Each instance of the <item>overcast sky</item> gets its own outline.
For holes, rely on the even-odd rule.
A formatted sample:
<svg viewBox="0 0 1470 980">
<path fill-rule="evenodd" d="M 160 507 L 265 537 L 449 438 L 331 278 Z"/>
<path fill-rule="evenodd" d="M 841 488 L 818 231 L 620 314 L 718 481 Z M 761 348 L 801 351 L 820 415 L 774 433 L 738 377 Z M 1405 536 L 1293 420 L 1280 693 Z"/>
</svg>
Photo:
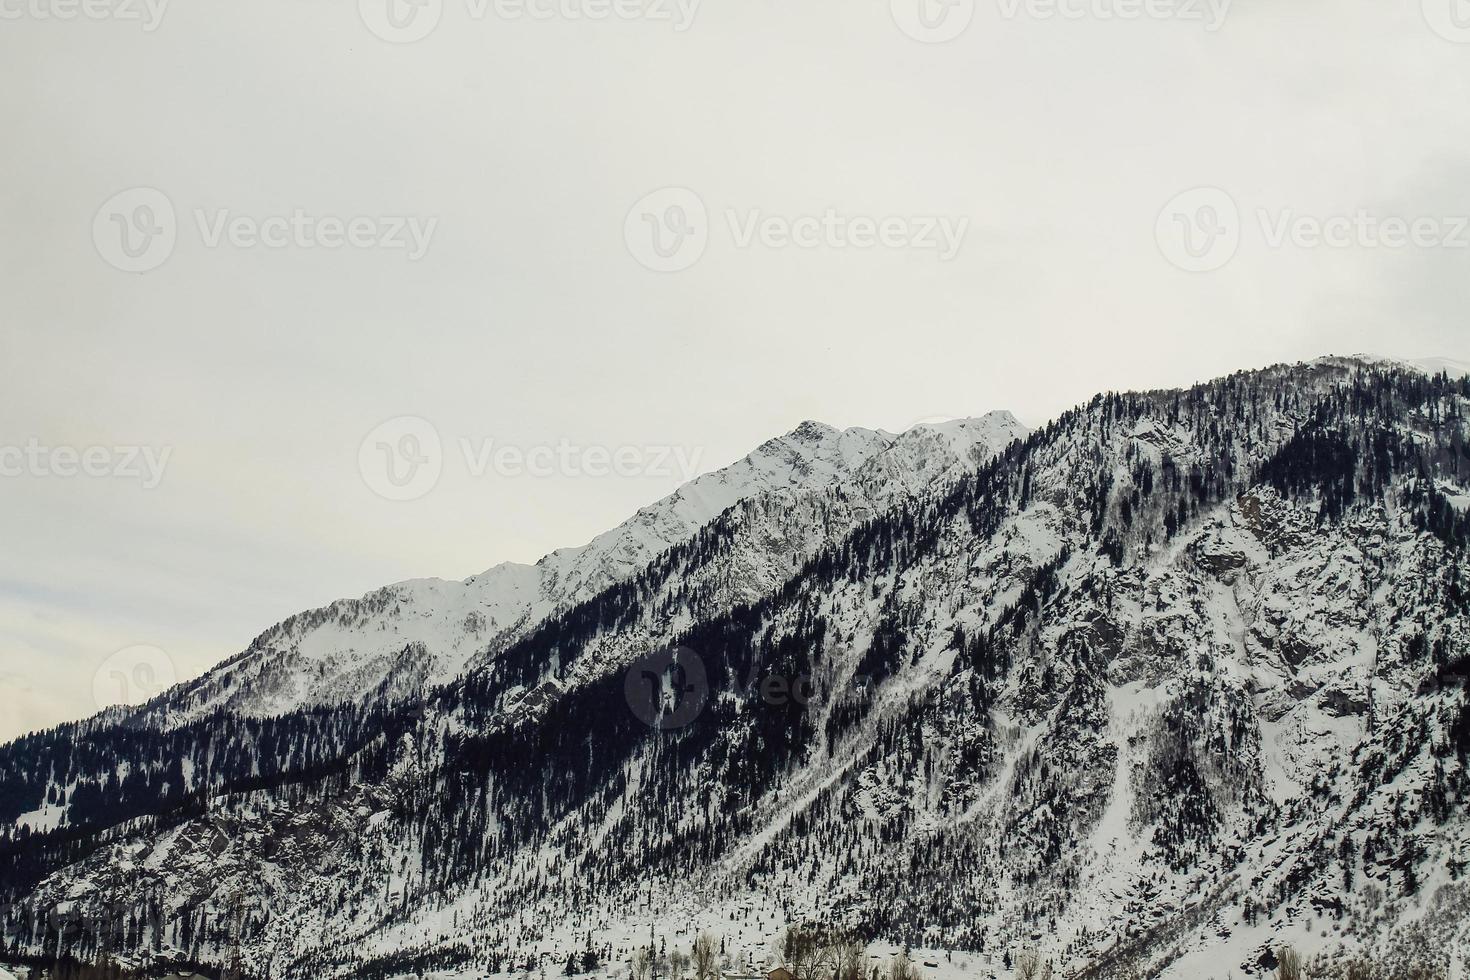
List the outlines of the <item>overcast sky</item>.
<svg viewBox="0 0 1470 980">
<path fill-rule="evenodd" d="M 900 430 L 917 420 L 1009 409 L 1032 425 L 1101 389 L 1179 385 L 1239 368 L 1339 351 L 1470 357 L 1465 324 L 1470 202 L 1470 27 L 1445 0 L 1090 0 L 832 0 L 273 0 L 1 0 L 0 252 L 0 737 L 95 711 L 118 651 L 184 679 L 231 654 L 284 615 L 407 577 L 458 577 L 585 540 L 678 485 L 686 470 L 719 467 L 806 418 Z"/>
</svg>

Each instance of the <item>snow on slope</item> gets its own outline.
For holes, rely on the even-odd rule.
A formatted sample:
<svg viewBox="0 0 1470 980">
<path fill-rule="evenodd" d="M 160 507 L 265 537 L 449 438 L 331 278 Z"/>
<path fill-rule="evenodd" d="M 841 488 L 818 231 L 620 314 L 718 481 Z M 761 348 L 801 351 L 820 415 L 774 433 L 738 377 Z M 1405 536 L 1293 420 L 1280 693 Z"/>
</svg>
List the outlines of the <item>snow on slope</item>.
<svg viewBox="0 0 1470 980">
<path fill-rule="evenodd" d="M 1431 374 L 1445 373 L 1454 378 L 1463 377 L 1470 375 L 1470 362 L 1443 357 L 1415 358 L 1406 362 Z"/>
<path fill-rule="evenodd" d="M 1452 378 L 1460 378 L 1470 376 L 1470 362 L 1442 356 L 1418 358 L 1402 358 L 1373 354 L 1356 354 L 1347 356 L 1328 355 L 1317 359 L 1316 363 L 1339 364 L 1347 364 L 1358 363 L 1407 367 L 1432 375 L 1447 374 Z"/>
<path fill-rule="evenodd" d="M 582 547 L 555 550 L 533 565 L 505 563 L 465 580 L 420 579 L 404 582 L 290 618 L 260 635 L 245 652 L 181 688 L 167 693 L 141 716 L 166 725 L 180 724 L 218 708 L 256 716 L 274 715 L 305 706 L 396 697 L 448 680 L 552 613 L 586 599 L 643 568 L 654 556 L 683 541 L 736 503 L 792 491 L 822 493 L 843 487 L 877 505 L 898 495 L 909 494 L 978 465 L 1028 431 L 1010 412 L 995 412 L 981 417 L 916 427 L 901 434 L 855 427 L 842 430 L 809 420 L 729 466 L 693 480 Z"/>
<path fill-rule="evenodd" d="M 839 697 L 817 697 L 796 711 L 721 687 L 730 710 L 680 734 L 644 734 L 619 707 L 618 657 L 658 642 L 704 613 L 666 601 L 698 590 L 675 562 L 615 617 L 590 616 L 518 652 L 529 667 L 504 686 L 540 676 L 571 709 L 559 715 L 493 714 L 498 678 L 446 703 L 403 746 L 387 778 L 297 804 L 290 793 L 242 795 L 181 827 L 141 833 L 56 874 L 32 896 L 41 910 L 132 894 L 133 902 L 164 901 L 174 922 L 216 914 L 236 886 L 254 895 L 263 927 L 248 956 L 300 963 L 299 976 L 374 976 L 358 966 L 457 944 L 529 957 L 554 970 L 594 935 L 614 965 L 649 935 L 682 945 L 705 923 L 755 962 L 787 921 L 863 914 L 885 941 L 964 946 L 977 955 L 954 975 L 989 976 L 1005 953 L 1036 946 L 1064 970 L 1092 962 L 1165 977 L 1263 976 L 1270 946 L 1465 952 L 1470 886 L 1455 880 L 1470 848 L 1464 756 L 1449 749 L 1464 683 L 1435 672 L 1470 644 L 1470 558 L 1417 525 L 1406 493 L 1421 476 L 1410 464 L 1338 520 L 1323 519 L 1331 470 L 1302 462 L 1334 455 L 1293 449 L 1315 415 L 1312 401 L 1357 372 L 1332 363 L 1320 369 L 1273 369 L 1200 392 L 1097 400 L 961 491 L 954 506 L 895 508 L 882 532 L 819 564 L 698 643 L 712 665 L 766 648 L 771 670 L 814 673 L 835 696 L 860 672 L 880 675 L 862 715 L 839 718 Z M 853 471 L 846 486 L 892 487 L 915 467 L 883 473 L 898 449 L 924 470 L 946 434 L 926 425 Z M 1324 400 L 1357 438 L 1377 433 L 1382 415 L 1352 416 L 1349 407 L 1417 397 L 1414 380 L 1382 377 L 1356 397 Z M 1450 445 L 1409 402 L 1390 414 L 1399 435 Z M 463 731 L 492 735 L 499 724 L 518 731 L 449 761 Z M 1466 486 L 1448 453 L 1422 459 L 1443 486 Z M 1284 497 L 1257 468 L 1285 461 L 1298 488 Z M 591 791 L 569 790 L 585 751 Z M 1430 418 L 1464 418 L 1465 396 Z M 881 633 L 894 644 L 891 662 L 873 656 Z M 430 798 L 432 819 L 410 818 Z M 510 672 L 515 650 L 493 666 Z M 405 958 L 390 975 L 414 974 Z"/>
</svg>

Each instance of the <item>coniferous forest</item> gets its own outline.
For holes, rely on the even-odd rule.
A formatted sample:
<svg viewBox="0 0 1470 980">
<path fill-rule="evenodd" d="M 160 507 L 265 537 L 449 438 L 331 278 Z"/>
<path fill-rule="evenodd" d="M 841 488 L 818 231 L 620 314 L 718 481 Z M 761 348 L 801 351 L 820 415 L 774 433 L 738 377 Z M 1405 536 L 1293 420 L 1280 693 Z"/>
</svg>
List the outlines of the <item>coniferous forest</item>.
<svg viewBox="0 0 1470 980">
<path fill-rule="evenodd" d="M 701 978 L 783 961 L 799 980 L 904 979 L 965 961 L 976 976 L 1144 977 L 1172 967 L 1200 976 L 1443 976 L 1469 952 L 1470 770 L 1470 380 L 1341 358 L 1241 373 L 1183 390 L 1102 394 L 931 487 L 878 498 L 869 487 L 836 485 L 743 500 L 621 580 L 487 642 L 456 679 L 264 716 L 231 708 L 265 678 L 304 662 L 290 639 L 325 625 L 368 633 L 400 613 L 386 600 L 301 615 L 198 683 L 0 746 L 0 961 L 56 964 L 51 977 L 126 977 L 160 964 L 272 980 L 544 973 Z M 230 695 L 196 711 L 203 687 Z"/>
</svg>

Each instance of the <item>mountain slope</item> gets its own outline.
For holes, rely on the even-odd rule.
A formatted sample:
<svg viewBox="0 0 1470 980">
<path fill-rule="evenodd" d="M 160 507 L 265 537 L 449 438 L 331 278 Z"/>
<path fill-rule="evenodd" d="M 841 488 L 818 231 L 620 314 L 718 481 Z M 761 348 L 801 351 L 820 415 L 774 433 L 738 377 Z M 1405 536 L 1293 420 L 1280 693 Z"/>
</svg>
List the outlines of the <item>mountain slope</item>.
<svg viewBox="0 0 1470 980">
<path fill-rule="evenodd" d="M 1466 868 L 1470 665 L 1470 462 L 1465 433 L 1470 383 L 1369 362 L 1339 359 L 1240 374 L 1186 390 L 1098 396 L 968 473 L 874 505 L 848 491 L 749 497 L 625 578 L 529 627 L 453 681 L 405 704 L 349 704 L 260 720 L 219 712 L 164 731 L 123 726 L 41 734 L 0 749 L 0 800 L 10 821 L 44 797 L 68 808 L 66 831 L 4 837 L 5 933 L 25 949 L 241 961 L 262 977 L 399 976 L 436 967 L 473 977 L 591 948 L 606 962 L 624 959 L 636 943 L 686 944 L 695 927 L 715 927 L 735 960 L 762 955 L 784 922 L 836 921 L 873 940 L 964 952 L 970 975 L 1008 975 L 1017 951 L 1034 947 L 1077 976 L 1259 976 L 1279 941 L 1334 955 L 1369 950 L 1394 964 L 1416 954 L 1459 963 L 1470 945 Z"/>
<path fill-rule="evenodd" d="M 555 611 L 575 605 L 643 568 L 654 556 L 687 539 L 726 510 L 745 501 L 819 497 L 841 490 L 856 506 L 878 507 L 895 495 L 915 492 L 981 463 L 1027 431 L 1010 413 L 997 412 L 978 418 L 915 428 L 899 435 L 859 428 L 840 430 L 811 421 L 767 443 L 731 466 L 695 479 L 582 547 L 556 550 L 534 565 L 506 563 L 463 581 L 428 579 L 404 582 L 295 616 L 261 634 L 242 654 L 161 699 L 145 716 L 160 724 L 179 724 L 221 709 L 252 716 L 270 716 L 305 707 L 378 698 L 396 699 L 448 680 Z"/>
</svg>

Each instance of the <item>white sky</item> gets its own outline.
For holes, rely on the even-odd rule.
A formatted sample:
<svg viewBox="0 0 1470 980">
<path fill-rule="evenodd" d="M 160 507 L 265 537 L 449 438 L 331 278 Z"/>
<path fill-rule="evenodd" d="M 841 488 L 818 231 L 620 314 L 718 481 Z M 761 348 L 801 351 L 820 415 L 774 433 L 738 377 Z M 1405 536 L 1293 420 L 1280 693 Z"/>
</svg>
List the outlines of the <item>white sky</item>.
<svg viewBox="0 0 1470 980">
<path fill-rule="evenodd" d="M 686 31 L 667 21 L 474 17 L 476 0 L 444 0 L 438 29 L 417 43 L 387 44 L 365 26 L 388 0 L 282 1 L 175 0 L 151 32 L 125 15 L 58 19 L 75 0 L 0 0 L 0 219 L 0 446 L 143 446 L 172 452 L 157 488 L 126 477 L 49 476 L 32 466 L 0 480 L 0 737 L 93 711 L 97 670 L 120 648 L 158 646 L 182 678 L 202 671 L 287 614 L 406 577 L 462 575 L 584 541 L 677 485 L 674 473 L 625 477 L 470 475 L 457 440 L 515 445 L 680 446 L 712 469 L 804 419 L 901 429 L 918 419 L 1008 408 L 1032 425 L 1102 389 L 1183 384 L 1234 369 L 1337 351 L 1470 357 L 1465 327 L 1470 235 L 1449 218 L 1470 213 L 1470 39 L 1444 0 L 1237 0 L 1216 32 L 1194 18 L 1104 19 L 1122 0 L 1067 0 L 1078 18 L 1034 17 L 1042 0 L 979 0 L 967 31 L 945 45 L 907 37 L 886 0 L 703 0 Z M 828 208 L 847 217 L 969 219 L 961 250 L 949 262 L 921 249 L 740 246 L 727 217 L 822 215 Z M 273 215 L 437 219 L 427 251 L 208 245 L 208 226 L 222 210 L 258 222 Z M 410 503 L 383 500 L 359 474 L 359 444 L 381 421 L 406 414 L 431 420 L 447 448 L 438 486 Z M 1155 240 L 1161 210 L 1178 192 L 1218 186 L 1239 209 L 1237 253 L 1214 272 L 1182 272 Z M 707 210 L 707 250 L 689 269 L 648 271 L 625 239 L 625 219 L 639 198 L 670 185 L 693 190 Z M 1282 214 L 1324 219 L 1358 214 L 1434 220 L 1425 233 L 1461 247 L 1270 246 Z M 136 186 L 161 190 L 176 213 L 174 251 L 146 274 L 118 270 L 105 201 Z"/>
</svg>

